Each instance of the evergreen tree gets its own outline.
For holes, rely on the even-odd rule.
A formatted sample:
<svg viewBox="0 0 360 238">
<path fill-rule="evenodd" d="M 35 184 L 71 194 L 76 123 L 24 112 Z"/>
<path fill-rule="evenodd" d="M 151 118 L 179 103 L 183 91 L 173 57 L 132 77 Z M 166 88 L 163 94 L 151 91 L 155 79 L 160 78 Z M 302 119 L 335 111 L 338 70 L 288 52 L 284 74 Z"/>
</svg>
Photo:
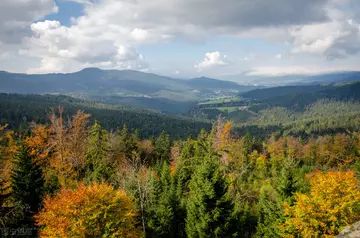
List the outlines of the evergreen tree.
<svg viewBox="0 0 360 238">
<path fill-rule="evenodd" d="M 282 206 L 282 202 L 277 192 L 270 186 L 265 186 L 261 189 L 259 201 L 259 205 L 258 224 L 256 230 L 256 237 L 272 238 L 281 237 L 281 233 L 280 226 L 285 220 L 284 211 Z"/>
<path fill-rule="evenodd" d="M 127 126 L 124 124 L 122 129 L 121 130 L 117 132 L 118 136 L 119 143 L 118 152 L 123 154 L 127 159 L 131 157 L 132 156 L 132 152 L 136 150 L 137 148 L 136 144 L 139 139 L 138 138 L 138 132 L 137 132 L 133 134 L 129 133 Z"/>
<path fill-rule="evenodd" d="M 186 205 L 186 210 L 187 214 L 186 219 L 186 232 L 188 237 L 229 237 L 236 236 L 232 226 L 234 223 L 232 213 L 234 209 L 234 205 L 227 193 L 227 184 L 219 168 L 220 165 L 218 156 L 210 155 L 204 157 L 201 164 L 196 167 L 189 184 L 189 190 L 188 199 Z"/>
<path fill-rule="evenodd" d="M 99 122 L 95 120 L 95 123 L 91 129 L 89 133 L 89 145 L 88 150 L 86 156 L 86 179 L 88 182 L 93 181 L 97 182 L 107 180 L 111 177 L 112 173 L 112 169 L 109 163 L 108 159 L 109 155 L 109 151 L 108 132 L 105 130 L 103 130 Z"/>
<path fill-rule="evenodd" d="M 152 187 L 152 201 L 150 209 L 148 222 L 148 226 L 152 231 L 152 237 L 174 237 L 176 234 L 176 230 L 174 230 L 174 224 L 176 224 L 174 218 L 174 210 L 175 202 L 174 189 L 172 181 L 169 167 L 167 163 L 163 163 L 163 166 L 160 172 L 160 177 L 159 179 L 153 176 L 151 181 Z"/>
<path fill-rule="evenodd" d="M 284 210 L 282 206 L 283 202 L 289 202 L 291 205 L 294 199 L 293 195 L 299 189 L 298 172 L 296 168 L 297 164 L 294 159 L 289 158 L 285 158 L 283 162 L 283 168 L 278 172 L 276 184 L 275 182 L 274 186 L 276 189 L 270 186 L 262 188 L 260 192 L 259 207 L 259 216 L 257 230 L 256 235 L 259 237 L 282 237 L 280 226 L 285 220 Z"/>
<path fill-rule="evenodd" d="M 15 161 L 15 168 L 12 174 L 12 181 L 11 185 L 12 191 L 12 198 L 14 199 L 18 218 L 16 224 L 17 227 L 30 228 L 35 230 L 34 215 L 39 211 L 41 206 L 44 193 L 44 183 L 45 183 L 41 169 L 38 165 L 35 164 L 26 147 L 23 145 Z"/>
<path fill-rule="evenodd" d="M 165 162 L 169 164 L 170 162 L 171 143 L 169 135 L 163 131 L 160 136 L 159 136 L 155 142 L 155 152 L 157 159 L 157 160 L 161 166 L 162 165 L 164 161 Z"/>
<path fill-rule="evenodd" d="M 285 201 L 290 200 L 293 198 L 293 194 L 297 191 L 298 187 L 298 181 L 297 175 L 298 171 L 296 169 L 297 164 L 294 159 L 288 158 L 287 157 L 283 163 L 283 167 L 280 171 L 280 173 L 278 176 L 278 185 L 276 186 L 277 190 L 277 191 L 281 197 L 282 201 Z"/>
</svg>

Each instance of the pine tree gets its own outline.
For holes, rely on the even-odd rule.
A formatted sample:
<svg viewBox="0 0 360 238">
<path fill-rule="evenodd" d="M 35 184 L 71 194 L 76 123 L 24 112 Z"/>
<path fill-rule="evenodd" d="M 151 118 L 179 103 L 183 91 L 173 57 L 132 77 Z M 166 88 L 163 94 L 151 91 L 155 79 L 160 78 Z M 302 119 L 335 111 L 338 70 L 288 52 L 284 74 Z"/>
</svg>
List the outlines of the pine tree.
<svg viewBox="0 0 360 238">
<path fill-rule="evenodd" d="M 28 149 L 23 145 L 15 161 L 15 168 L 12 173 L 12 181 L 11 185 L 12 191 L 12 198 L 14 199 L 16 207 L 21 209 L 18 215 L 17 226 L 20 227 L 31 228 L 35 230 L 34 215 L 39 211 L 41 206 L 44 193 L 44 183 L 45 183 L 41 169 L 38 165 L 34 163 L 33 158 L 29 154 Z"/>
<path fill-rule="evenodd" d="M 112 169 L 109 163 L 108 158 L 109 145 L 108 138 L 108 132 L 101 127 L 100 123 L 97 120 L 89 132 L 89 145 L 88 150 L 86 156 L 86 179 L 89 183 L 91 181 L 97 182 L 107 180 L 111 177 Z"/>
<path fill-rule="evenodd" d="M 186 207 L 187 216 L 186 217 L 186 232 L 188 237 L 231 237 L 236 234 L 232 231 L 233 220 L 232 213 L 234 209 L 234 205 L 227 193 L 227 184 L 220 170 L 220 164 L 218 156 L 210 155 L 204 157 L 201 164 L 197 166 L 189 184 L 189 192 Z"/>
</svg>

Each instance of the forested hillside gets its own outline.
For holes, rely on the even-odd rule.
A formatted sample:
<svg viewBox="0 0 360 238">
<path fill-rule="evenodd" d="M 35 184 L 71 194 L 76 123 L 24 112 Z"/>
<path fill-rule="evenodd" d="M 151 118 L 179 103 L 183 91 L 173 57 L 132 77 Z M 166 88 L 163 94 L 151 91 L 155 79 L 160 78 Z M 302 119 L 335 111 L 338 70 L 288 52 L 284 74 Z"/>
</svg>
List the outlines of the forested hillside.
<svg viewBox="0 0 360 238">
<path fill-rule="evenodd" d="M 270 137 L 262 140 L 249 134 L 234 139 L 231 135 L 232 123 L 218 119 L 211 131 L 202 131 L 197 137 L 179 141 L 172 141 L 166 132 L 153 139 L 141 139 L 125 127 L 112 132 L 104 129 L 100 121 L 90 122 L 90 115 L 78 110 L 68 121 L 61 110 L 51 112 L 46 124 L 32 123 L 27 130 L 15 131 L 9 130 L 6 125 L 0 127 L 1 203 L 0 216 L 1 224 L 8 229 L 0 230 L 5 238 L 22 234 L 31 237 L 234 237 L 330 237 L 339 233 L 341 229 L 360 219 L 360 192 L 358 175 L 360 171 L 360 133 L 355 133 L 315 136 L 305 139 L 290 136 L 280 137 Z"/>
<path fill-rule="evenodd" d="M 64 108 L 64 119 L 71 117 L 79 109 L 91 114 L 91 121 L 97 120 L 101 121 L 103 126 L 108 130 L 115 130 L 125 124 L 133 131 L 137 129 L 142 137 L 158 136 L 164 130 L 171 134 L 171 138 L 186 138 L 189 136 L 196 136 L 202 128 L 211 129 L 211 123 L 204 121 L 183 117 L 179 117 L 163 115 L 153 111 L 134 109 L 129 107 L 99 103 L 81 100 L 65 96 L 43 95 L 44 96 L 36 95 L 0 94 L 0 124 L 9 124 L 9 128 L 14 129 L 21 127 L 27 127 L 27 123 L 33 121 L 41 123 L 45 123 L 51 110 L 61 106 Z"/>
</svg>

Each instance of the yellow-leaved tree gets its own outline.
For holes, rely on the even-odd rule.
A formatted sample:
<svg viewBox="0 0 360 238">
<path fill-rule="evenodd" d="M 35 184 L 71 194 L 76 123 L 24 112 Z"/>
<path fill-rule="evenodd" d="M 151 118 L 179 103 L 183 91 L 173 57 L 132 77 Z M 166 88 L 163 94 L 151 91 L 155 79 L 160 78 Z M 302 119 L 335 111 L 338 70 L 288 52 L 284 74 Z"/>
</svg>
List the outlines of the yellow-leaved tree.
<svg viewBox="0 0 360 238">
<path fill-rule="evenodd" d="M 37 224 L 42 227 L 40 234 L 41 237 L 123 237 L 132 238 L 141 236 L 141 232 L 136 226 L 136 214 L 133 207 L 132 200 L 121 190 L 115 190 L 112 186 L 104 184 L 92 184 L 88 185 L 80 184 L 77 189 L 73 190 L 69 189 L 62 189 L 54 198 L 46 197 L 43 210 L 36 216 Z"/>
<path fill-rule="evenodd" d="M 287 218 L 283 226 L 284 231 L 290 237 L 332 237 L 340 232 L 342 228 L 355 222 L 360 219 L 360 190 L 358 186 L 358 182 L 353 171 L 330 171 L 325 173 L 317 171 L 308 175 L 311 188 L 309 194 L 303 194 L 299 193 L 295 194 L 295 203 L 291 207 L 288 203 L 284 203 L 284 210 Z"/>
</svg>

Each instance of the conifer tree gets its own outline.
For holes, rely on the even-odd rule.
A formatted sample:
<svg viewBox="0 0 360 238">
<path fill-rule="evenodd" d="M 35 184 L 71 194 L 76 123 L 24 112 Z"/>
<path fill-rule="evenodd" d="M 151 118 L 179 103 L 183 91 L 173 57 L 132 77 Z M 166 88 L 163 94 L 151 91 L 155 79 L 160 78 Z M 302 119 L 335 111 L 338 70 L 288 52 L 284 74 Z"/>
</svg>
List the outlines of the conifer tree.
<svg viewBox="0 0 360 238">
<path fill-rule="evenodd" d="M 121 130 L 117 132 L 119 143 L 118 152 L 121 153 L 128 159 L 132 156 L 132 152 L 137 149 L 136 144 L 137 140 L 138 142 L 138 137 L 137 133 L 133 134 L 129 133 L 127 126 L 124 124 L 122 129 Z"/>
<path fill-rule="evenodd" d="M 39 211 L 41 206 L 44 193 L 44 183 L 45 183 L 41 169 L 38 165 L 34 163 L 33 158 L 29 154 L 27 147 L 22 146 L 15 161 L 15 167 L 12 173 L 12 181 L 11 185 L 12 191 L 12 198 L 14 199 L 16 207 L 21 209 L 18 214 L 17 226 L 20 227 L 31 228 L 35 230 L 34 215 Z"/>
<path fill-rule="evenodd" d="M 164 161 L 165 162 L 169 164 L 170 162 L 171 143 L 169 135 L 163 131 L 160 135 L 155 142 L 155 151 L 157 159 L 160 165 L 162 165 Z"/>
<path fill-rule="evenodd" d="M 107 180 L 111 177 L 112 169 L 108 161 L 109 151 L 108 132 L 102 128 L 99 122 L 95 120 L 95 123 L 90 130 L 89 135 L 89 145 L 88 150 L 86 156 L 86 179 L 88 182 L 91 181 L 97 182 Z"/>
<path fill-rule="evenodd" d="M 169 165 L 167 163 L 163 163 L 163 166 L 160 172 L 160 178 L 157 178 L 153 175 L 151 180 L 152 188 L 152 201 L 149 214 L 148 226 L 152 231 L 152 237 L 174 237 L 176 232 L 174 229 L 174 208 L 175 204 L 174 189 L 171 177 Z"/>
<path fill-rule="evenodd" d="M 270 186 L 265 186 L 260 190 L 260 195 L 258 207 L 259 211 L 258 218 L 258 224 L 256 228 L 256 237 L 272 238 L 281 237 L 281 232 L 279 228 L 282 223 L 283 223 L 285 219 L 284 212 L 282 205 L 282 201 L 275 189 Z"/>
<path fill-rule="evenodd" d="M 186 232 L 188 237 L 231 237 L 236 234 L 232 230 L 232 226 L 234 223 L 232 220 L 232 213 L 234 209 L 234 205 L 227 193 L 227 184 L 219 168 L 219 157 L 212 155 L 208 155 L 203 158 L 202 163 L 197 166 L 191 179 L 189 185 L 189 190 L 188 199 L 186 205 L 186 210 L 187 214 L 186 219 Z"/>
</svg>

